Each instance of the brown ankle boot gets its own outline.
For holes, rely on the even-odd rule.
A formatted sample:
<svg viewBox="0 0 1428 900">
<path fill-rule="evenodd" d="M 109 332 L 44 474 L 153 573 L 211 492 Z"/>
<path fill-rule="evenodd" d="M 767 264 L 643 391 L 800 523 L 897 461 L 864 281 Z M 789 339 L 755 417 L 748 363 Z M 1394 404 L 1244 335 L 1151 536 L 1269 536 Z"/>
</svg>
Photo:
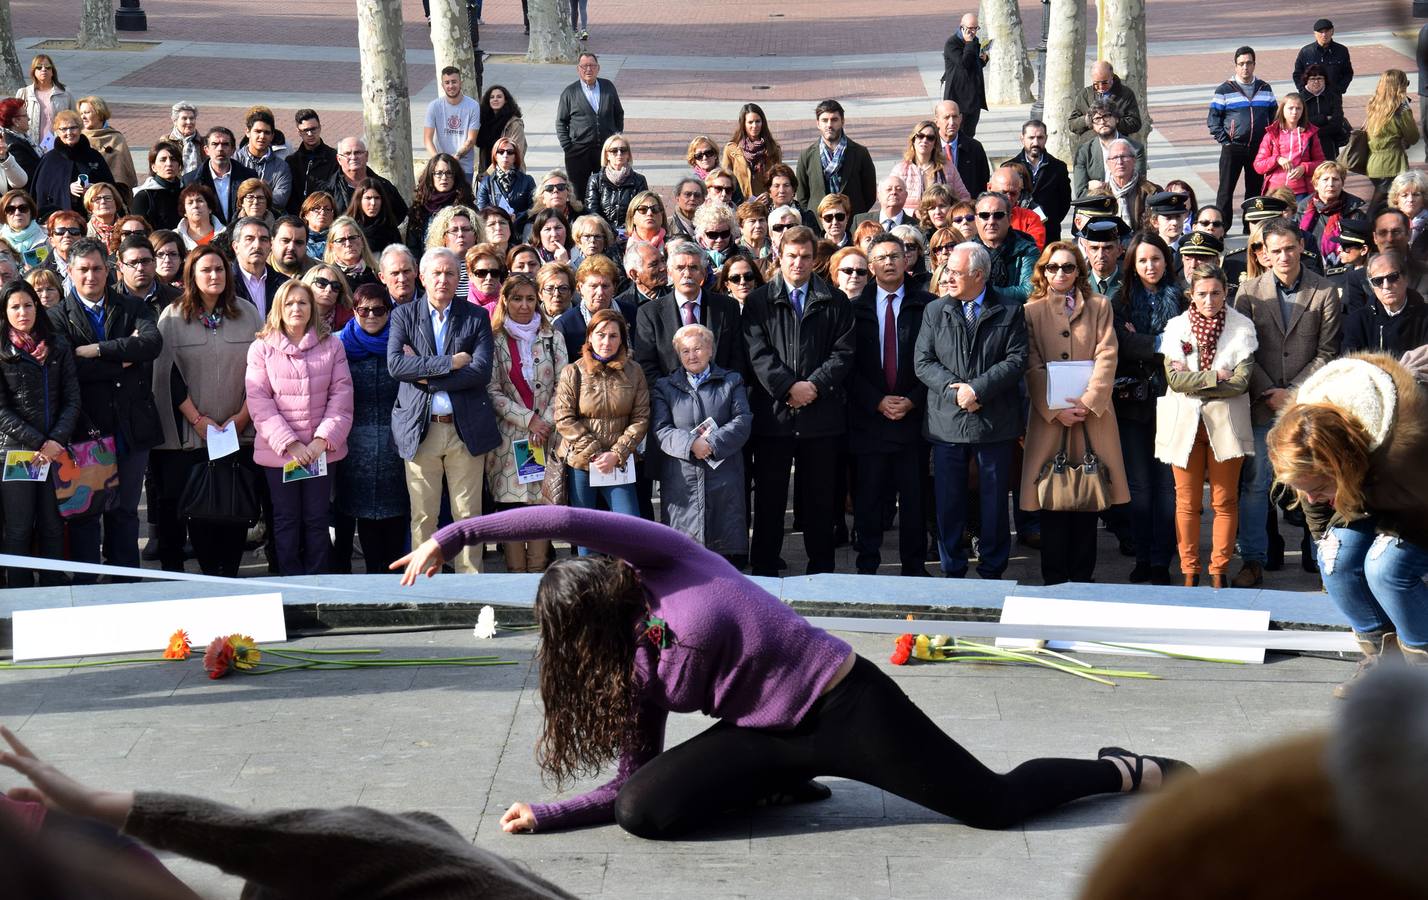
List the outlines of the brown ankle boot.
<svg viewBox="0 0 1428 900">
<path fill-rule="evenodd" d="M 1397 642 L 1395 633 L 1371 632 L 1369 633 L 1355 633 L 1355 638 L 1363 655 L 1351 677 L 1333 688 L 1333 696 L 1337 699 L 1346 699 L 1352 691 L 1354 683 L 1367 671 L 1382 662 L 1385 652 L 1397 656 Z"/>
<path fill-rule="evenodd" d="M 1200 582 L 1200 576 L 1198 573 L 1184 574 L 1184 587 L 1191 588 L 1195 588 L 1199 586 Z"/>
<path fill-rule="evenodd" d="M 1217 590 L 1226 589 L 1230 587 L 1228 576 L 1222 573 L 1217 574 L 1211 574 L 1210 579 L 1211 588 Z"/>
<path fill-rule="evenodd" d="M 502 542 L 502 547 L 505 558 L 507 573 L 523 573 L 527 571 L 528 564 L 527 553 L 525 542 L 518 541 Z"/>
</svg>

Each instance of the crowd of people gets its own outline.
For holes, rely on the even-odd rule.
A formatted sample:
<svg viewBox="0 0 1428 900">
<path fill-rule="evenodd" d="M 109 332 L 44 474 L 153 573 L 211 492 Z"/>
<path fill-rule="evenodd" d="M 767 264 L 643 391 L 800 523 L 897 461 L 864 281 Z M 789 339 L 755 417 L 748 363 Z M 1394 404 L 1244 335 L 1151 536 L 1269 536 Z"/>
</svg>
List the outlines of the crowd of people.
<svg viewBox="0 0 1428 900">
<path fill-rule="evenodd" d="M 360 137 L 326 143 L 318 111 L 299 109 L 291 142 L 266 106 L 247 110 L 240 130 L 201 125 L 194 103 L 174 103 L 171 131 L 153 141 L 142 181 L 101 97 L 71 98 L 49 56 L 36 55 L 20 96 L 0 103 L 5 337 L 0 348 L 0 442 L 55 463 L 75 441 L 112 439 L 118 484 L 93 514 L 58 515 L 47 481 L 5 481 L 5 551 L 137 567 L 142 496 L 148 496 L 148 557 L 177 570 L 191 553 L 208 574 L 236 575 L 245 543 L 261 541 L 273 572 L 349 572 L 358 545 L 368 571 L 380 571 L 447 521 L 534 503 L 599 508 L 667 522 L 757 576 L 782 572 L 789 487 L 810 573 L 834 571 L 836 547 L 851 542 L 860 574 L 881 571 L 884 534 L 898 523 L 898 572 L 1001 578 L 1017 543 L 1038 550 L 1045 583 L 1107 579 L 1170 585 L 1176 562 L 1185 584 L 1252 587 L 1284 563 L 1279 518 L 1304 526 L 1304 513 L 1278 496 L 1265 440 L 1299 384 L 1334 358 L 1361 350 L 1403 355 L 1428 342 L 1428 177 L 1407 163 L 1419 133 L 1401 70 L 1382 72 L 1360 131 L 1344 120 L 1342 94 L 1353 75 L 1348 53 L 1321 19 L 1283 97 L 1256 76 L 1253 48 L 1233 52 L 1235 72 L 1210 99 L 1208 134 L 1222 145 L 1220 192 L 1210 204 L 1146 153 L 1141 102 L 1105 61 L 1096 63 L 1068 123 L 1077 143 L 1071 161 L 1050 157 L 1045 122 L 1024 122 L 1018 154 L 995 165 L 973 133 L 985 102 L 978 22 L 969 13 L 948 45 L 945 98 L 911 128 L 902 158 L 882 176 L 835 99 L 813 109 L 819 138 L 791 158 L 757 103 L 744 104 L 726 141 L 698 134 L 688 144 L 689 171 L 663 196 L 638 169 L 617 87 L 585 52 L 554 121 L 565 167 L 528 173 L 526 126 L 515 94 L 500 84 L 469 98 L 455 67 L 442 70 L 423 134 L 429 157 L 409 198 L 370 166 Z M 543 571 L 552 549 L 538 540 L 503 547 L 508 571 Z M 1101 521 L 1135 565 L 1124 573 L 1096 565 L 1096 535 Z M 1058 495 L 1068 467 L 1105 475 L 1093 498 Z M 1215 521 L 1207 560 L 1198 547 L 1205 480 Z M 1225 253 L 1225 236 L 1238 210 L 1249 237 L 1245 251 Z M 1347 194 L 1348 161 L 1373 179 L 1373 197 Z M 451 561 L 458 571 L 481 571 L 479 547 Z M 226 517 L 212 510 L 215 491 L 239 498 Z M 1317 566 L 1307 524 L 1301 564 Z M 10 585 L 30 584 L 36 573 L 12 568 Z"/>
</svg>

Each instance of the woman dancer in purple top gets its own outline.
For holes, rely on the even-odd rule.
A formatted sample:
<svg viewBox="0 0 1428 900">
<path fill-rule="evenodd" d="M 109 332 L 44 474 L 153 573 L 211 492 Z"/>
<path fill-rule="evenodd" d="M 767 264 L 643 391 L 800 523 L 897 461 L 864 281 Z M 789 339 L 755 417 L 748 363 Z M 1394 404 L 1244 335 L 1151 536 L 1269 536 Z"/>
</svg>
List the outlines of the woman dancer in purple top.
<svg viewBox="0 0 1428 900">
<path fill-rule="evenodd" d="M 609 555 L 559 559 L 543 574 L 534 603 L 541 639 L 538 655 L 545 720 L 537 751 L 543 769 L 561 785 L 618 759 L 616 778 L 588 793 L 551 804 L 514 803 L 501 818 L 507 832 L 535 831 L 614 821 L 641 838 L 668 839 L 684 835 L 728 810 L 760 804 L 822 800 L 831 792 L 812 778 L 821 775 L 860 780 L 977 827 L 1001 829 L 1085 795 L 1158 788 L 1163 777 L 1192 769 L 1180 762 L 1104 747 L 1096 760 L 1042 759 L 1027 761 L 1005 775 L 992 772 L 937 727 L 882 671 L 740 574 L 726 560 L 670 528 L 633 517 L 582 509 L 539 505 L 452 523 L 395 564 L 409 587 L 422 572 L 431 577 L 465 545 L 496 541 L 559 539 Z M 697 711 L 720 720 L 703 734 L 663 751 L 667 713 Z"/>
</svg>

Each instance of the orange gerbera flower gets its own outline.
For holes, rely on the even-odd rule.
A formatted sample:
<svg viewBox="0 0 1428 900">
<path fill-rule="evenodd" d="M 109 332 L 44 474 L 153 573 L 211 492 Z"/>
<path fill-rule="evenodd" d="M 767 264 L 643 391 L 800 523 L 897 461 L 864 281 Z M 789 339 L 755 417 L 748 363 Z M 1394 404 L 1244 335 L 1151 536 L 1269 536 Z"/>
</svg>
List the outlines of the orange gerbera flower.
<svg viewBox="0 0 1428 900">
<path fill-rule="evenodd" d="M 163 654 L 164 659 L 182 660 L 188 658 L 191 652 L 190 639 L 186 631 L 179 629 L 170 637 L 168 645 Z"/>
</svg>

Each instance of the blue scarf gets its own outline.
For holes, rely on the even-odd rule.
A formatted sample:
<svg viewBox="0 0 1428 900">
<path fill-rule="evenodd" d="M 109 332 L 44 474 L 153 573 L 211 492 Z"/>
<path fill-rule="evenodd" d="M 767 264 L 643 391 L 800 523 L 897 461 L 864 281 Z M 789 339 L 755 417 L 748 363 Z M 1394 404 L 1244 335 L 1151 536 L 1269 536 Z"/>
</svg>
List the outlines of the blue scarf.
<svg viewBox="0 0 1428 900">
<path fill-rule="evenodd" d="M 371 335 L 361 328 L 356 318 L 348 321 L 339 333 L 339 337 L 344 346 L 349 362 L 355 362 L 373 356 L 386 357 L 390 321 L 378 335 Z"/>
<path fill-rule="evenodd" d="M 830 152 L 826 143 L 820 136 L 819 141 L 821 167 L 825 176 L 825 182 L 828 193 L 841 193 L 843 186 L 843 179 L 840 170 L 842 162 L 848 143 L 845 135 L 841 135 L 834 149 Z"/>
</svg>

